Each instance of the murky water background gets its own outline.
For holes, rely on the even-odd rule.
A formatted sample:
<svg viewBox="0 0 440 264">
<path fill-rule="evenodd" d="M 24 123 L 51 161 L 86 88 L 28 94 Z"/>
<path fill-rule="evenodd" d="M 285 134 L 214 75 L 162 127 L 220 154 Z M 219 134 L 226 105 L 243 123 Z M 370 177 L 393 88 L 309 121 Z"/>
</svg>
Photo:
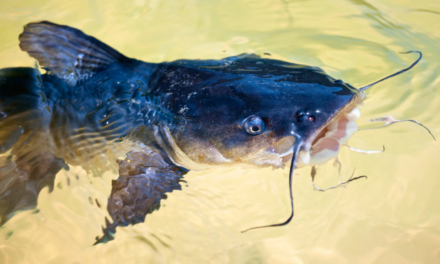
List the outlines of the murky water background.
<svg viewBox="0 0 440 264">
<path fill-rule="evenodd" d="M 355 175 L 368 175 L 368 180 L 353 181 L 348 187 L 321 193 L 312 188 L 309 168 L 298 169 L 294 177 L 295 219 L 286 227 L 254 230 L 244 234 L 239 232 L 250 227 L 283 221 L 289 214 L 287 170 L 258 169 L 253 167 L 229 167 L 186 175 L 188 186 L 169 194 L 160 210 L 147 217 L 145 223 L 130 227 L 118 228 L 115 241 L 92 247 L 96 237 L 101 235 L 111 183 L 118 175 L 110 171 L 99 177 L 78 167 L 58 173 L 53 193 L 43 190 L 39 198 L 38 210 L 19 213 L 0 229 L 0 263 L 408 263 L 440 263 L 440 178 L 439 145 L 420 127 L 410 123 L 401 123 L 379 130 L 359 131 L 349 143 L 356 148 L 379 150 L 385 145 L 385 153 L 368 155 L 351 152 L 346 148 L 341 151 L 342 176 L 347 179 L 355 169 Z M 36 62 L 18 49 L 18 37 L 24 24 L 32 21 L 47 20 L 76 27 L 112 46 L 127 56 L 154 62 L 179 59 L 216 59 L 245 52 L 269 52 L 276 58 L 321 67 L 334 77 L 360 87 L 408 65 L 415 60 L 415 54 L 401 55 L 400 51 L 419 50 L 424 54 L 423 60 L 411 71 L 376 86 L 368 91 L 359 124 L 363 127 L 372 127 L 369 119 L 390 114 L 399 119 L 416 119 L 431 129 L 436 138 L 440 138 L 440 48 L 440 3 L 434 0 L 338 1 L 246 1 L 240 0 L 226 1 L 141 1 L 4 1 L 0 2 L 0 67 L 33 66 Z M 337 169 L 330 164 L 319 169 L 317 183 L 323 187 L 336 184 L 338 179 Z"/>
</svg>

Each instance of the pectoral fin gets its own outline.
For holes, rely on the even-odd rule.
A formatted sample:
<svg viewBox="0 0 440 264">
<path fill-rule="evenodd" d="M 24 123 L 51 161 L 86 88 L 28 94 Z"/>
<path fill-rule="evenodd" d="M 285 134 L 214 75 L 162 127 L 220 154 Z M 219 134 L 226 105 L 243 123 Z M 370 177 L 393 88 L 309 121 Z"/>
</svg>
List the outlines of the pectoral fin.
<svg viewBox="0 0 440 264">
<path fill-rule="evenodd" d="M 103 229 L 104 235 L 97 240 L 95 244 L 108 242 L 112 240 L 117 226 L 125 226 L 144 222 L 146 215 L 160 208 L 160 201 L 167 198 L 165 193 L 182 189 L 180 184 L 182 176 L 187 172 L 164 160 L 164 158 L 158 153 L 147 149 L 145 152 L 132 152 L 127 154 L 127 158 L 119 163 L 119 179 L 112 181 L 112 189 L 107 208 L 108 211 L 113 220 L 113 223 L 106 222 L 106 228 Z"/>
</svg>

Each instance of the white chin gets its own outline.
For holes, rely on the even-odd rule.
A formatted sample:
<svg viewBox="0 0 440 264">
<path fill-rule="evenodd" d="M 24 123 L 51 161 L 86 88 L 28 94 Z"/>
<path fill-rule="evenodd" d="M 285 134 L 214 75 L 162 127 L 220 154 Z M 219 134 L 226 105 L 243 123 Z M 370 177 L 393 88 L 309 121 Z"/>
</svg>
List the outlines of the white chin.
<svg viewBox="0 0 440 264">
<path fill-rule="evenodd" d="M 300 151 L 298 154 L 296 162 L 296 167 L 321 165 L 334 158 L 338 155 L 340 148 L 342 144 L 347 144 L 349 139 L 358 129 L 356 121 L 360 116 L 359 105 L 350 112 L 342 112 L 324 128 L 319 132 L 316 138 L 312 139 L 312 142 L 306 143 L 306 148 Z M 282 167 L 292 159 L 293 149 L 293 142 L 283 142 L 291 146 L 290 149 L 281 153 L 275 150 L 272 146 L 261 153 L 248 159 L 247 160 L 254 164 L 262 166 L 271 165 L 275 167 Z"/>
<path fill-rule="evenodd" d="M 321 165 L 336 157 L 342 144 L 347 144 L 349 139 L 358 129 L 356 121 L 360 116 L 359 106 L 350 112 L 346 113 L 342 113 L 325 127 L 324 130 L 325 134 L 320 133 L 320 137 L 314 140 L 310 149 L 301 151 L 298 156 L 298 160 L 297 167 Z"/>
</svg>

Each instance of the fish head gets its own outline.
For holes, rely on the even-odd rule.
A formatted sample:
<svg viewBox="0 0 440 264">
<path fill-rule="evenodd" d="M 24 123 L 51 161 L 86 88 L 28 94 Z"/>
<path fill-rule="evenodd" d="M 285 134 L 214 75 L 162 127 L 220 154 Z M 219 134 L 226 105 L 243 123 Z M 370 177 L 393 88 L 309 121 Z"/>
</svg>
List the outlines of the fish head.
<svg viewBox="0 0 440 264">
<path fill-rule="evenodd" d="M 181 94 L 165 100 L 173 111 L 185 120 L 185 125 L 162 128 L 160 133 L 162 145 L 166 142 L 168 151 L 172 159 L 181 166 L 193 169 L 198 166 L 231 163 L 250 163 L 262 166 L 282 167 L 292 158 L 294 146 L 300 147 L 296 167 L 321 164 L 336 156 L 341 145 L 347 142 L 357 129 L 356 120 L 359 116 L 359 107 L 363 99 L 363 94 L 352 86 L 329 76 L 319 68 L 289 63 L 277 60 L 263 59 L 257 56 L 230 57 L 217 65 L 213 63 L 192 68 L 180 69 L 172 76 L 196 76 L 189 82 L 191 87 L 181 87 Z"/>
</svg>

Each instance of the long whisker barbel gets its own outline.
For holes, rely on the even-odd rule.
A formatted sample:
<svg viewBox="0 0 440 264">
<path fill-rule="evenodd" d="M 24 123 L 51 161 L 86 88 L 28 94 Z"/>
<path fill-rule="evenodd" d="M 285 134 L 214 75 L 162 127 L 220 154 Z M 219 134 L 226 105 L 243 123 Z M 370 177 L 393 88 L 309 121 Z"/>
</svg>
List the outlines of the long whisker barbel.
<svg viewBox="0 0 440 264">
<path fill-rule="evenodd" d="M 240 233 L 244 233 L 250 230 L 255 229 L 270 227 L 274 227 L 287 225 L 290 222 L 294 215 L 293 196 L 292 191 L 292 187 L 293 173 L 295 168 L 297 156 L 300 148 L 302 146 L 301 144 L 297 144 L 294 148 L 291 164 L 290 168 L 289 179 L 289 189 L 290 195 L 291 209 L 291 213 L 288 219 L 285 221 L 281 223 L 268 225 L 255 227 L 247 229 L 243 231 Z"/>
<path fill-rule="evenodd" d="M 360 91 L 364 91 L 374 85 L 385 80 L 400 74 L 409 70 L 415 66 L 421 59 L 422 57 L 422 53 L 419 51 L 409 51 L 407 52 L 400 52 L 403 54 L 413 53 L 417 53 L 419 54 L 419 58 L 412 64 L 408 67 L 401 70 L 395 73 L 381 79 L 377 81 L 365 86 L 361 88 L 359 88 Z"/>
</svg>

